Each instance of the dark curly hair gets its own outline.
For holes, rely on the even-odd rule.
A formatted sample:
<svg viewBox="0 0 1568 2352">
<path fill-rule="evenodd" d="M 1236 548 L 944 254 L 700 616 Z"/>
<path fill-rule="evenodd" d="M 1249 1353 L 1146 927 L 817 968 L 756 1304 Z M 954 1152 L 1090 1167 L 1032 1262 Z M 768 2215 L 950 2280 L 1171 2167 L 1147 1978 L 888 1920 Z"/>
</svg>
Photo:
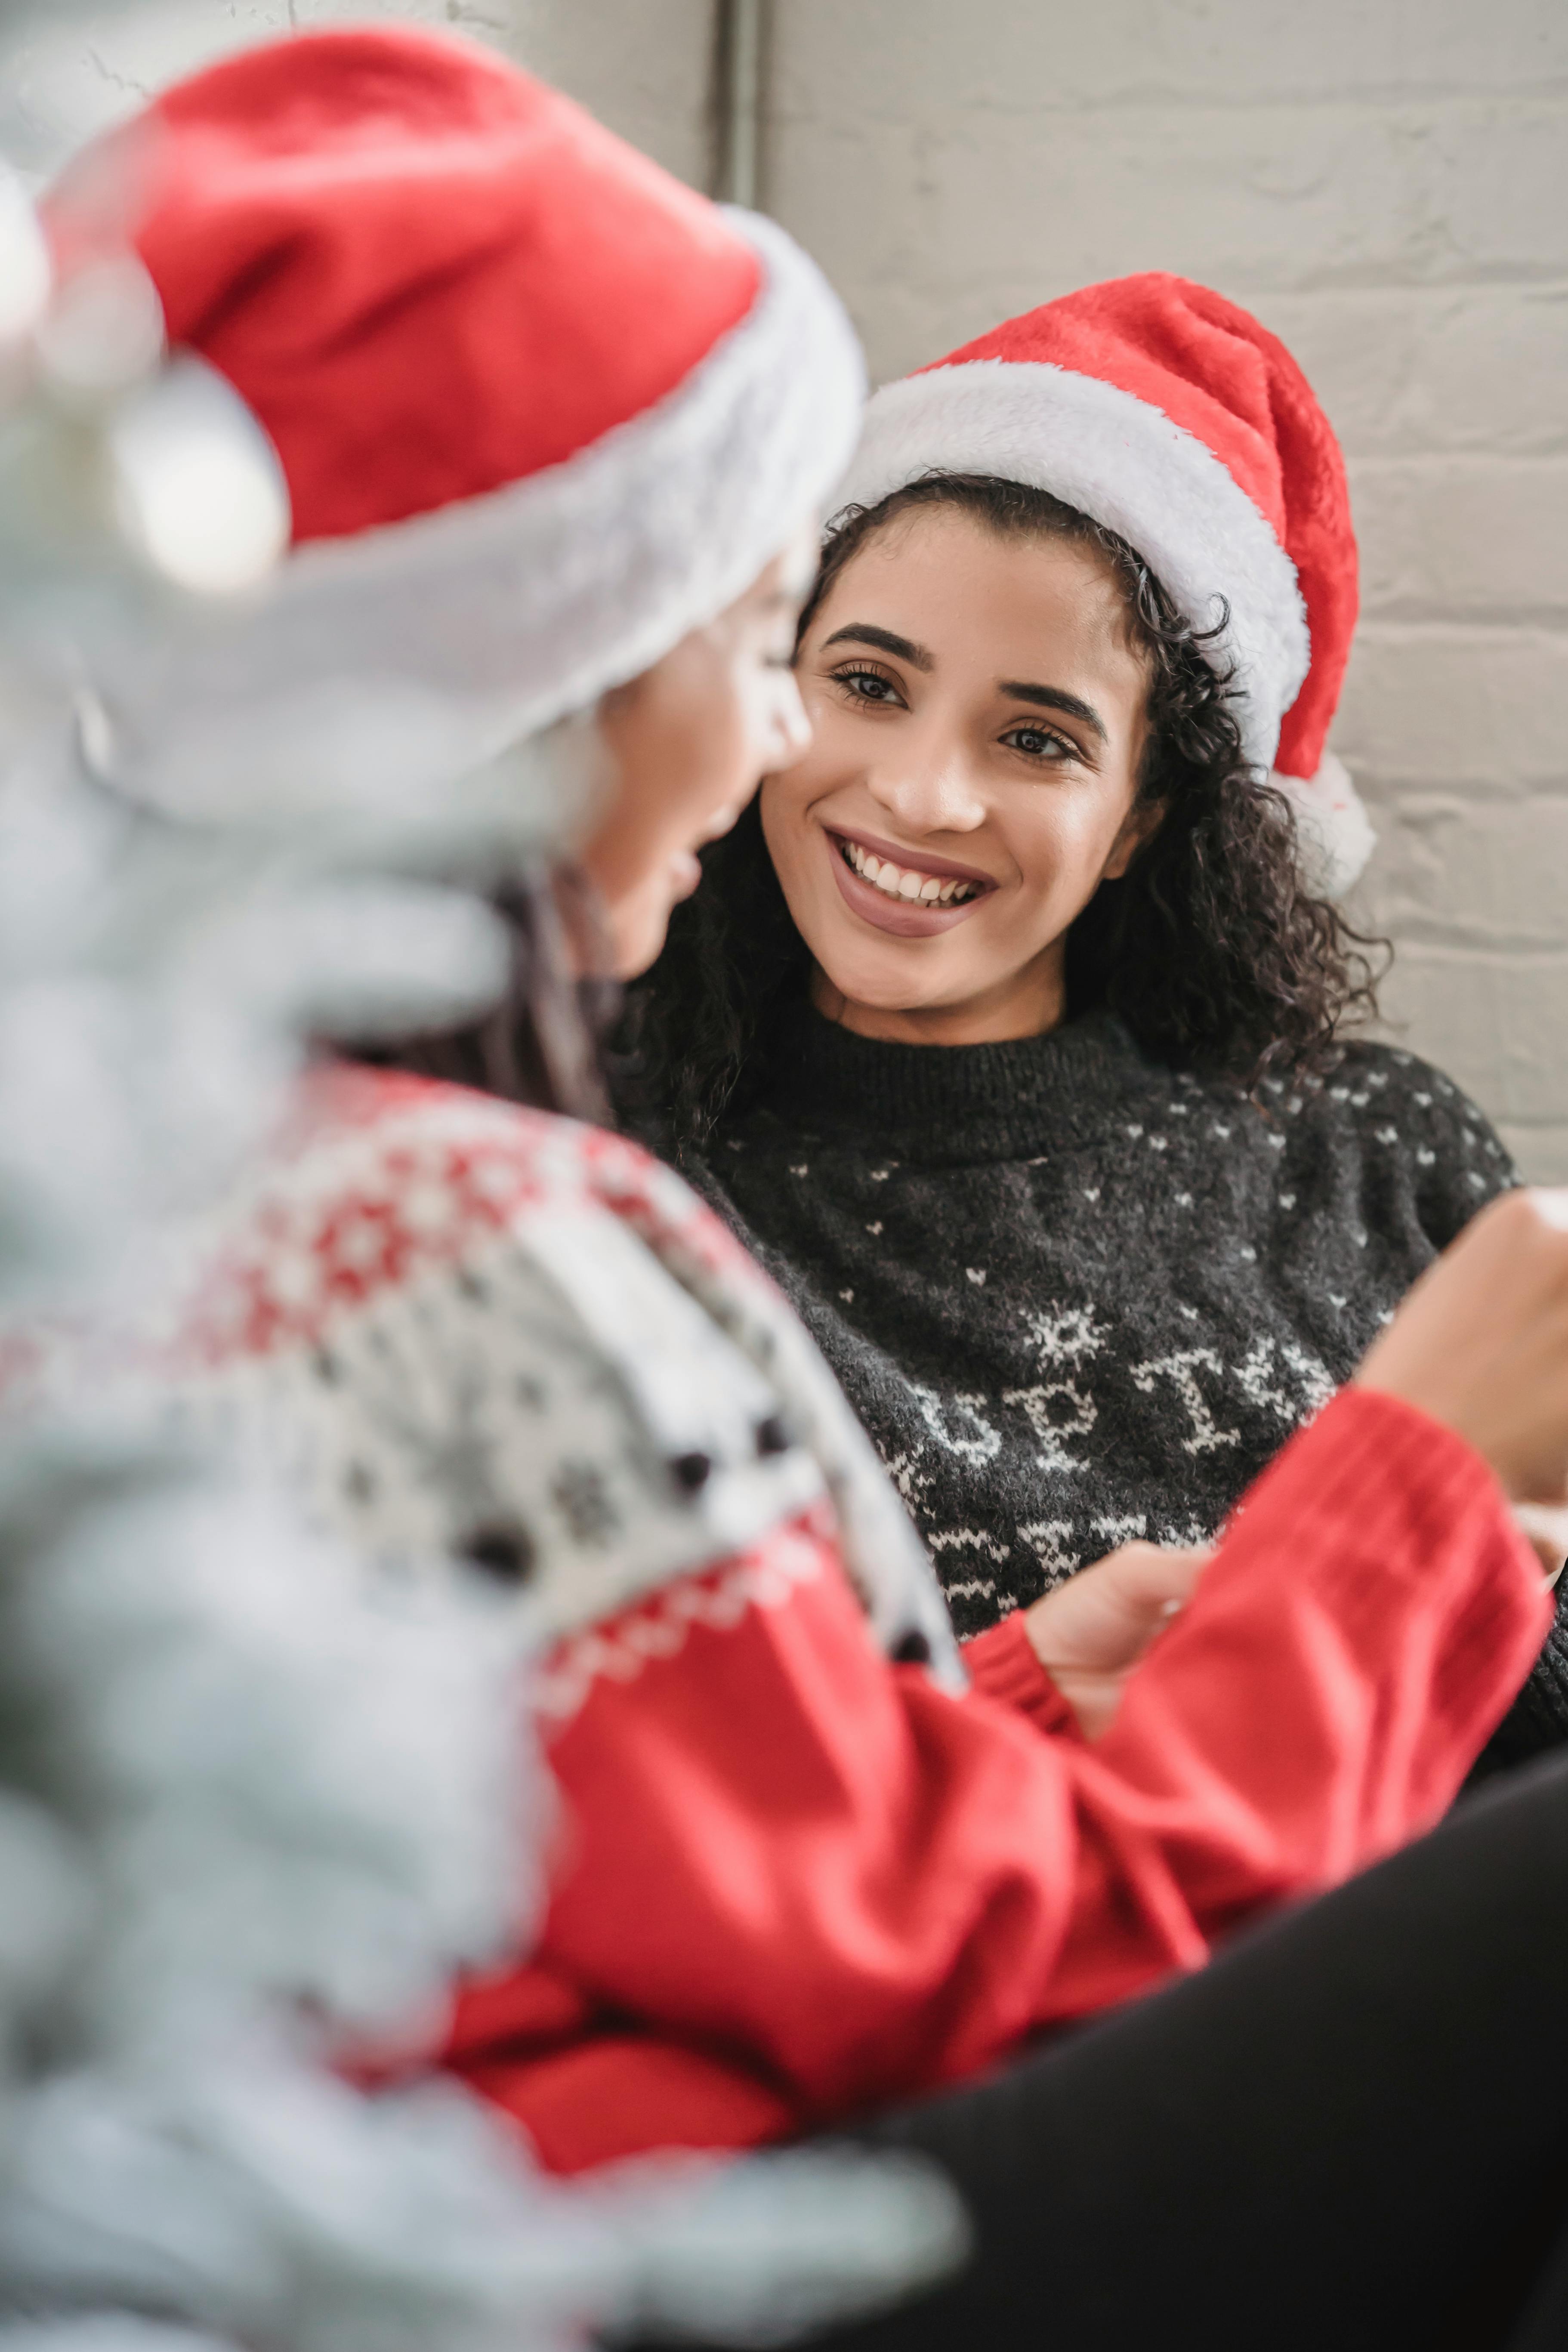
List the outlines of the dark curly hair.
<svg viewBox="0 0 1568 2352">
<path fill-rule="evenodd" d="M 1342 1028 L 1374 1014 L 1376 977 L 1367 950 L 1385 945 L 1352 931 L 1331 902 L 1311 896 L 1300 878 L 1293 811 L 1245 759 L 1227 675 L 1208 658 L 1229 617 L 1222 609 L 1210 630 L 1194 628 L 1128 541 L 1045 491 L 998 478 L 936 473 L 835 519 L 800 633 L 853 557 L 897 518 L 921 507 L 957 507 L 1003 538 L 1041 538 L 1092 550 L 1121 588 L 1129 637 L 1148 666 L 1148 735 L 1138 782 L 1137 804 L 1162 809 L 1162 820 L 1120 880 L 1103 882 L 1068 931 L 1066 964 L 1068 1018 L 1107 1006 L 1154 1057 L 1254 1087 L 1279 1065 L 1308 1071 L 1329 1064 Z M 668 1143 L 701 1145 L 725 1111 L 742 1111 L 764 1089 L 783 1013 L 805 988 L 810 962 L 773 870 L 755 799 L 730 835 L 704 850 L 702 885 L 675 913 L 662 956 L 629 998 L 616 1052 L 616 1097 L 633 1118 L 668 1129 Z"/>
</svg>

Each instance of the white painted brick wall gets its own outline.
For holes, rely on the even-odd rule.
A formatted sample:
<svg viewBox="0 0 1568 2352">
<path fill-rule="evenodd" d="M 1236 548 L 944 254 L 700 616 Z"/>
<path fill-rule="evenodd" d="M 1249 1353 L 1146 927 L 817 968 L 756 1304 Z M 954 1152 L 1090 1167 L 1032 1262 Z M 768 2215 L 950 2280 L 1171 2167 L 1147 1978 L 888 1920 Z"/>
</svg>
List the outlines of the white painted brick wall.
<svg viewBox="0 0 1568 2352">
<path fill-rule="evenodd" d="M 1413 1045 L 1452 1070 L 1497 1118 L 1531 1173 L 1568 1178 L 1568 8 L 1557 0 L 777 0 L 769 156 L 770 203 L 845 290 L 880 376 L 931 358 L 1012 312 L 1099 277 L 1162 267 L 1210 281 L 1256 310 L 1296 351 L 1345 441 L 1363 551 L 1364 617 L 1335 740 L 1372 804 L 1384 841 L 1359 904 L 1399 950 L 1386 1007 Z"/>
<path fill-rule="evenodd" d="M 223 53 L 283 30 L 374 20 L 404 20 L 453 27 L 494 43 L 576 97 L 613 128 L 684 177 L 705 185 L 710 167 L 709 89 L 713 34 L 712 0 L 121 0 L 119 5 L 60 0 L 10 9 L 0 0 L 0 108 L 15 155 L 17 128 L 36 152 L 36 168 L 47 169 L 59 146 L 110 123 L 168 80 Z"/>
<path fill-rule="evenodd" d="M 708 186 L 712 160 L 709 103 L 714 36 L 712 0 L 512 0 L 514 26 L 508 44 L 519 59 L 571 93 L 610 127 L 695 185 Z"/>
</svg>

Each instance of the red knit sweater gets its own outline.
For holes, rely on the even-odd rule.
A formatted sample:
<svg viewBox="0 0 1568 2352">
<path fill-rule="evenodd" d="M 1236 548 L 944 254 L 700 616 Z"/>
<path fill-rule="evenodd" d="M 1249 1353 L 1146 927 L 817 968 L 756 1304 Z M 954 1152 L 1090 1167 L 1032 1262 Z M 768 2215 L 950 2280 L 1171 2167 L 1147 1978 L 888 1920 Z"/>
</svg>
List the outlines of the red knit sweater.
<svg viewBox="0 0 1568 2352">
<path fill-rule="evenodd" d="M 543 1528 L 565 1464 L 580 1549 L 546 1553 L 536 1587 L 559 1629 L 533 1685 L 562 1805 L 548 1910 L 528 1958 L 458 1993 L 444 2062 L 524 2125 L 547 2165 L 565 2172 L 654 2147 L 737 2147 L 808 2129 L 973 2074 L 1044 2028 L 1092 2012 L 1205 1960 L 1216 1938 L 1249 1916 L 1339 1881 L 1436 1822 L 1531 1666 L 1549 1616 L 1539 1571 L 1486 1465 L 1448 1431 L 1386 1397 L 1348 1390 L 1292 1442 L 1246 1499 L 1192 1601 L 1131 1678 L 1113 1730 L 1094 1748 L 1081 1740 L 1015 1616 L 967 1647 L 967 1693 L 918 1664 L 891 1664 L 870 1629 L 880 1604 L 837 1528 L 882 1526 L 842 1465 L 770 1492 L 752 1457 L 708 1479 L 709 1535 L 683 1556 L 652 1486 L 621 1566 L 606 1565 L 615 1504 L 655 1422 L 689 1409 L 700 1360 L 689 1352 L 637 1402 L 647 1362 L 616 1364 L 603 1329 L 639 1315 L 656 1353 L 698 1300 L 718 1354 L 714 1429 L 762 1363 L 783 1381 L 781 1307 L 686 1189 L 624 1143 L 436 1087 L 357 1079 L 330 1097 L 226 1244 L 198 1341 L 210 1381 L 241 1362 L 251 1407 L 261 1366 L 268 1425 L 305 1412 L 292 1367 L 326 1365 L 308 1393 L 311 1465 L 344 1465 L 342 1496 L 383 1490 L 418 1434 L 410 1417 L 443 1391 L 443 1301 L 468 1318 L 447 1385 L 484 1400 L 493 1451 L 464 1456 L 489 1500 Z M 406 1303 L 416 1347 L 380 1468 L 370 1440 L 377 1391 L 395 1375 Z M 576 1349 L 590 1364 L 576 1423 L 544 1392 Z M 631 1435 L 622 1462 L 596 1414 L 618 1382 Z M 494 1309 L 510 1355 L 475 1353 L 476 1318 Z M 584 1458 L 600 1446 L 598 1538 L 584 1506 Z M 507 1401 L 528 1390 L 539 1419 L 510 1430 Z M 749 1510 L 752 1534 L 737 1545 L 716 1532 Z"/>
</svg>

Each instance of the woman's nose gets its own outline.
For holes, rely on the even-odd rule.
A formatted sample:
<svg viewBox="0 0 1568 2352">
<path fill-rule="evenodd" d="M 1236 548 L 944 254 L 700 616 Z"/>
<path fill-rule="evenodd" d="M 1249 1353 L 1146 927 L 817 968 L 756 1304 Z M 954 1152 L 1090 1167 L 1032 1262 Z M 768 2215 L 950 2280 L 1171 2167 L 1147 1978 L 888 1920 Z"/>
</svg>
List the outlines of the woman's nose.
<svg viewBox="0 0 1568 2352">
<path fill-rule="evenodd" d="M 922 745 L 906 736 L 886 762 L 874 770 L 868 780 L 873 796 L 910 831 L 927 834 L 973 830 L 984 823 L 987 812 L 973 766 L 959 745 L 937 740 Z"/>
</svg>

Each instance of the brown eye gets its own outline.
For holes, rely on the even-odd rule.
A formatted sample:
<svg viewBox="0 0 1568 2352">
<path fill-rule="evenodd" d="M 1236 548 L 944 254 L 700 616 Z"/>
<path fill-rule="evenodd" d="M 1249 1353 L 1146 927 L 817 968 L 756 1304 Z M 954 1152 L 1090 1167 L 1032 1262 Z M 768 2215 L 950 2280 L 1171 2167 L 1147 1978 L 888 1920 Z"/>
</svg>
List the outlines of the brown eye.
<svg viewBox="0 0 1568 2352">
<path fill-rule="evenodd" d="M 1030 757 L 1047 762 L 1076 759 L 1080 756 L 1077 746 L 1053 730 L 1032 726 L 1013 729 L 1001 739 L 1003 742 Z"/>
<path fill-rule="evenodd" d="M 884 675 L 874 670 L 848 667 L 833 672 L 834 681 L 843 687 L 857 700 L 886 707 L 901 705 L 901 698 L 894 682 Z"/>
</svg>

